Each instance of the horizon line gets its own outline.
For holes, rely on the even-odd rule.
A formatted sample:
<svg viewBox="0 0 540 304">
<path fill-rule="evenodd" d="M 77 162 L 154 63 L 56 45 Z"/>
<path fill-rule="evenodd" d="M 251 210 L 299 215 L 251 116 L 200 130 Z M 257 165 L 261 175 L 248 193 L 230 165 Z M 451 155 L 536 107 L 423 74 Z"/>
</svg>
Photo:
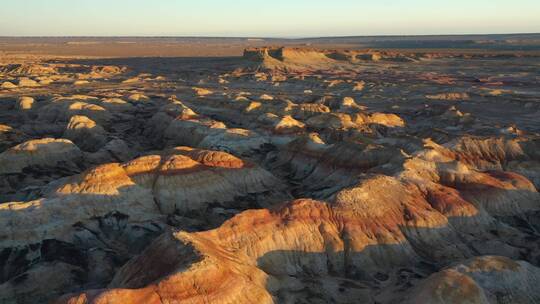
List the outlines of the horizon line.
<svg viewBox="0 0 540 304">
<path fill-rule="evenodd" d="M 511 33 L 463 33 L 441 34 L 385 34 L 363 35 L 352 35 L 320 36 L 238 36 L 200 35 L 0 35 L 0 39 L 3 38 L 199 38 L 214 39 L 218 38 L 225 39 L 281 39 L 290 40 L 313 39 L 336 38 L 359 38 L 382 37 L 441 37 L 464 36 L 481 36 L 522 35 L 540 35 L 540 32 L 515 32 Z"/>
</svg>

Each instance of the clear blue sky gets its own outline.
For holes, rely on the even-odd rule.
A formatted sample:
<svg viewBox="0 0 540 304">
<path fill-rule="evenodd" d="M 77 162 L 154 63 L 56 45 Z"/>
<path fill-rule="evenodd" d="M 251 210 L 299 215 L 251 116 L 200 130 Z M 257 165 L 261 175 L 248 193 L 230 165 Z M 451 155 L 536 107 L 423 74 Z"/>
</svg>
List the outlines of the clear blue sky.
<svg viewBox="0 0 540 304">
<path fill-rule="evenodd" d="M 436 34 L 493 33 L 509 33 L 540 32 L 540 0 L 329 0 L 142 0 L 0 0 L 0 36 L 45 36 L 88 35 L 109 36 L 127 35 L 210 36 L 270 36 L 287 37 L 343 35 Z"/>
</svg>

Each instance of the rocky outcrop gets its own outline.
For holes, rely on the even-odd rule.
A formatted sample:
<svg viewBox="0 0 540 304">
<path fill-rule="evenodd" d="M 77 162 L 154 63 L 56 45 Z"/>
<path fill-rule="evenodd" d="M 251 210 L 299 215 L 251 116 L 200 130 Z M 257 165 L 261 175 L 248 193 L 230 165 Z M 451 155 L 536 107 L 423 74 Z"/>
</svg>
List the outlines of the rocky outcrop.
<svg viewBox="0 0 540 304">
<path fill-rule="evenodd" d="M 540 301 L 540 293 L 536 287 L 540 274 L 540 269 L 524 261 L 514 261 L 507 258 L 495 256 L 483 256 L 485 257 L 474 258 L 460 263 L 436 273 L 425 279 L 409 298 L 408 303 L 428 302 L 433 303 L 490 303 L 532 303 Z"/>
<path fill-rule="evenodd" d="M 4 82 L 0 85 L 1 90 L 2 89 L 14 89 L 18 88 L 18 86 L 11 82 L 7 81 L 6 81 Z"/>
<path fill-rule="evenodd" d="M 18 87 L 39 87 L 40 85 L 39 83 L 32 79 L 27 77 L 20 77 L 18 83 Z"/>
<path fill-rule="evenodd" d="M 26 96 L 19 98 L 16 105 L 16 109 L 25 111 L 27 110 L 31 110 L 35 101 L 34 98 Z"/>
<path fill-rule="evenodd" d="M 101 125 L 106 124 L 111 118 L 111 113 L 109 112 L 102 106 L 82 101 L 76 97 L 74 99 L 66 98 L 59 98 L 54 100 L 50 103 L 40 109 L 38 119 L 41 121 L 50 123 L 63 122 L 68 122 L 71 117 L 75 115 L 79 115 L 86 116 Z"/>
<path fill-rule="evenodd" d="M 8 125 L 0 124 L 0 152 L 2 152 L 9 148 L 21 143 L 27 140 L 28 136 L 19 130 L 17 130 Z"/>
<path fill-rule="evenodd" d="M 0 154 L 0 174 L 18 173 L 22 173 L 24 169 L 32 166 L 53 167 L 61 163 L 71 164 L 80 162 L 83 156 L 82 152 L 70 140 L 62 139 L 45 138 L 43 139 L 31 140 L 15 146 L 5 151 Z"/>
<path fill-rule="evenodd" d="M 156 143 L 166 146 L 171 147 L 183 145 L 213 150 L 219 150 L 229 152 L 239 156 L 252 154 L 263 149 L 263 146 L 268 143 L 268 139 L 260 135 L 253 131 L 239 128 L 229 128 L 222 122 L 198 114 L 178 100 L 175 100 L 163 106 L 149 121 L 144 132 L 152 136 Z"/>
<path fill-rule="evenodd" d="M 294 48 L 280 47 L 276 48 L 268 47 L 260 48 L 246 49 L 244 52 L 244 58 L 257 64 L 257 69 L 286 72 L 289 73 L 300 73 L 312 71 L 318 69 L 330 69 L 336 63 L 335 60 L 328 57 L 322 52 L 314 49 L 302 48 Z"/>
<path fill-rule="evenodd" d="M 0 205 L 0 215 L 3 219 L 3 246 L 15 246 L 32 243 L 51 238 L 73 242 L 73 224 L 82 223 L 94 217 L 101 217 L 113 212 L 120 212 L 128 216 L 131 222 L 142 222 L 159 218 L 163 215 L 201 210 L 205 210 L 213 203 L 224 207 L 245 208 L 257 202 L 256 195 L 279 190 L 282 186 L 278 180 L 262 168 L 223 152 L 200 150 L 180 146 L 163 155 L 150 155 L 141 157 L 123 164 L 114 163 L 102 165 L 74 176 L 62 179 L 50 184 L 45 192 L 45 197 L 31 202 L 14 202 Z M 31 219 L 34 224 L 30 227 L 23 224 Z M 261 204 L 269 203 L 262 200 Z"/>
<path fill-rule="evenodd" d="M 85 116 L 77 115 L 71 117 L 70 121 L 69 121 L 65 131 L 63 137 L 72 141 L 84 151 L 95 152 L 105 145 L 107 139 L 107 135 L 106 131 L 92 120 Z"/>
</svg>

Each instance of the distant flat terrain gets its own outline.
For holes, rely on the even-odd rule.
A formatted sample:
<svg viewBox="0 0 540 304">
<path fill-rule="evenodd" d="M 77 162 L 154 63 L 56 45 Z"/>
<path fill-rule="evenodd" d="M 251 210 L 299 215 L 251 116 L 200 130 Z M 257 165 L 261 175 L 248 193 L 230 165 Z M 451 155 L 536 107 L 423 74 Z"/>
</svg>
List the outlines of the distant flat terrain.
<svg viewBox="0 0 540 304">
<path fill-rule="evenodd" d="M 352 37 L 333 37 L 290 39 L 266 38 L 216 38 L 178 37 L 0 37 L 0 54 L 8 55 L 21 54 L 67 56 L 110 57 L 146 57 L 150 56 L 165 57 L 197 57 L 240 56 L 244 48 L 274 45 L 297 46 L 307 46 L 324 49 L 332 48 L 343 49 L 413 49 L 445 51 L 458 50 L 462 52 L 470 51 L 511 52 L 540 52 L 540 34 L 515 34 L 511 35 L 477 35 L 435 36 L 386 36 Z"/>
</svg>

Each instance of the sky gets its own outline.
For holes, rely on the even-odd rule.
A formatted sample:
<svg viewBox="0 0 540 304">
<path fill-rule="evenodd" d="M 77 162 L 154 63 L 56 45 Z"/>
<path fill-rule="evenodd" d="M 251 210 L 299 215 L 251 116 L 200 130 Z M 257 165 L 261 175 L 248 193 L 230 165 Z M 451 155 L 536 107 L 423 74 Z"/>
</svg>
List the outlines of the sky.
<svg viewBox="0 0 540 304">
<path fill-rule="evenodd" d="M 300 37 L 376 35 L 478 34 L 501 33 L 540 33 L 540 0 L 319 0 L 101 0 L 0 0 L 0 36 L 201 36 Z"/>
</svg>

